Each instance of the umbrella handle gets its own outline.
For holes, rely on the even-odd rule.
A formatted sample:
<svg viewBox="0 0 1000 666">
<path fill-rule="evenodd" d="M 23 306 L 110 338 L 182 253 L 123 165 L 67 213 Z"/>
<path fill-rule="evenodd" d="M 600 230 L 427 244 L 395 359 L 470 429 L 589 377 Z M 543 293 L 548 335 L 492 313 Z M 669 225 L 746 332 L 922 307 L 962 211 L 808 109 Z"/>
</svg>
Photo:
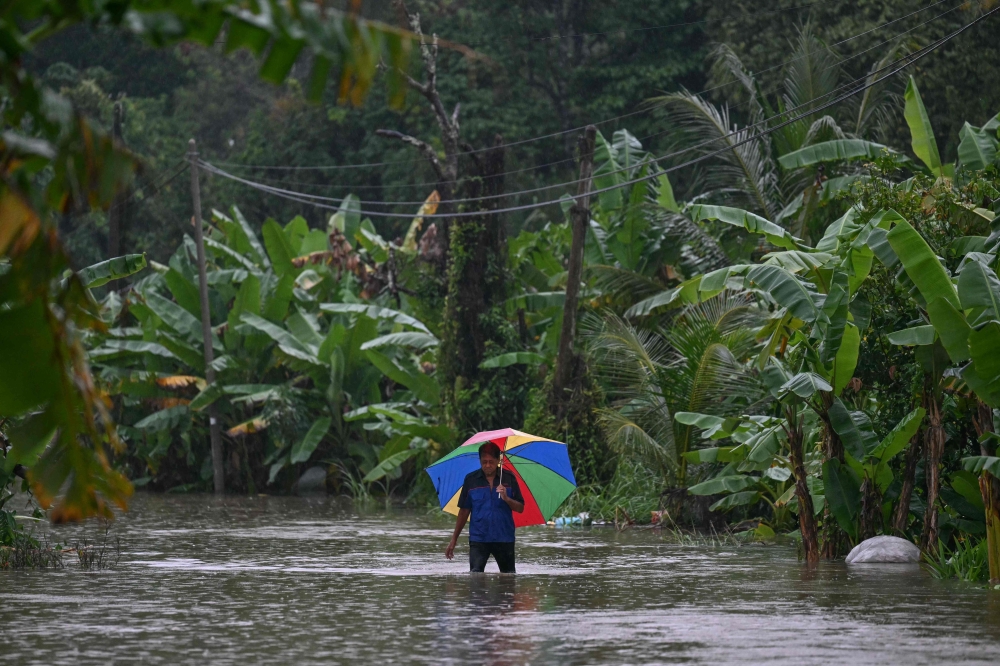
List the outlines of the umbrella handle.
<svg viewBox="0 0 1000 666">
<path fill-rule="evenodd" d="M 500 471 L 497 490 L 498 492 L 498 498 L 502 490 L 502 475 L 503 469 L 502 464 L 503 456 L 503 452 L 501 451 L 499 463 Z"/>
</svg>

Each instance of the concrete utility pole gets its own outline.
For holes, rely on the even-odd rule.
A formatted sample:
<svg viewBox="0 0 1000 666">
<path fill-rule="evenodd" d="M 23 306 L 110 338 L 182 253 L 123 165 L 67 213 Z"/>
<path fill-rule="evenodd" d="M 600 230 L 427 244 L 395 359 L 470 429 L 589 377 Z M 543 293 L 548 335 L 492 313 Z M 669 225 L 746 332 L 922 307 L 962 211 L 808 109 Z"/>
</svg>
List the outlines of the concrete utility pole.
<svg viewBox="0 0 1000 666">
<path fill-rule="evenodd" d="M 571 210 L 572 240 L 568 267 L 562 326 L 553 382 L 552 396 L 558 406 L 565 402 L 563 393 L 572 378 L 572 370 L 574 363 L 574 347 L 579 290 L 582 277 L 582 270 L 586 235 L 590 220 L 589 195 L 591 189 L 596 131 L 596 127 L 591 125 L 586 128 L 579 141 L 580 157 L 580 169 L 578 197 Z M 560 406 L 559 411 L 565 412 Z"/>
<path fill-rule="evenodd" d="M 193 219 L 197 257 L 201 319 L 205 368 L 205 378 L 208 385 L 214 384 L 215 372 L 212 366 L 214 358 L 206 270 L 206 263 L 203 236 L 198 161 L 198 156 L 195 139 L 190 139 L 188 156 L 190 163 L 192 200 L 194 212 Z M 214 403 L 208 409 L 210 424 L 210 435 L 215 494 L 220 495 L 224 493 L 224 466 L 220 424 Z"/>
<path fill-rule="evenodd" d="M 108 258 L 113 258 L 122 255 L 122 221 L 124 217 L 124 210 L 127 199 L 124 192 L 118 192 L 113 199 L 108 214 L 108 223 L 109 227 L 108 238 Z M 122 128 L 124 117 L 124 108 L 121 100 L 114 103 L 112 135 L 115 146 L 123 146 L 122 133 Z"/>
</svg>

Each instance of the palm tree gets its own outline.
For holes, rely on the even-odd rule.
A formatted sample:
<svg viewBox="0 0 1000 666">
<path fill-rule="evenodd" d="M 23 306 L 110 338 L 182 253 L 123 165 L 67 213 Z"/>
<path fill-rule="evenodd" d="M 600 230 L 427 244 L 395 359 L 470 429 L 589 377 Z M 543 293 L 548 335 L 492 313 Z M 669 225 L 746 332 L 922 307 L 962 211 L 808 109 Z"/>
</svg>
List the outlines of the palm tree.
<svg viewBox="0 0 1000 666">
<path fill-rule="evenodd" d="M 730 103 L 715 105 L 701 96 L 683 90 L 648 100 L 651 105 L 663 108 L 667 121 L 682 132 L 676 141 L 691 148 L 679 158 L 684 161 L 723 149 L 695 179 L 697 199 L 742 208 L 788 226 L 795 235 L 807 237 L 810 231 L 820 231 L 826 224 L 817 224 L 815 209 L 858 177 L 857 166 L 840 165 L 844 178 L 830 179 L 822 162 L 804 169 L 794 164 L 782 169 L 782 157 L 809 146 L 840 139 L 881 138 L 886 134 L 899 98 L 886 84 L 875 85 L 827 115 L 815 112 L 780 128 L 776 126 L 793 116 L 811 110 L 832 99 L 839 90 L 843 71 L 835 53 L 816 37 L 809 23 L 801 28 L 778 91 L 769 97 L 757 76 L 748 71 L 736 53 L 724 44 L 714 50 L 713 78 L 723 83 L 736 82 L 740 86 L 730 99 L 744 106 L 747 123 L 742 129 L 731 117 Z M 894 44 L 872 68 L 869 79 L 900 53 L 901 47 Z M 760 134 L 766 129 L 773 129 L 768 135 Z"/>
<path fill-rule="evenodd" d="M 692 427 L 675 422 L 672 416 L 675 412 L 690 411 L 726 416 L 745 412 L 764 392 L 746 363 L 756 343 L 754 333 L 762 318 L 762 312 L 749 293 L 728 291 L 697 305 L 688 307 L 671 319 L 648 328 L 641 328 L 611 313 L 589 319 L 586 329 L 597 375 L 605 386 L 613 406 L 600 413 L 609 444 L 618 454 L 640 458 L 653 463 L 680 489 L 687 486 L 687 470 L 684 455 L 691 447 Z"/>
</svg>

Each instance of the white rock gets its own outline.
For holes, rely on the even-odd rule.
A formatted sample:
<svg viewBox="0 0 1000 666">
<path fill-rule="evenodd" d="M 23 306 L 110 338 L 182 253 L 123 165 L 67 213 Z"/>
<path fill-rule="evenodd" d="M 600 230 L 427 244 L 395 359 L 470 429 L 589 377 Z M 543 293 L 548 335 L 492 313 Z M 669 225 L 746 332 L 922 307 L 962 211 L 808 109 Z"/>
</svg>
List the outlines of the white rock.
<svg viewBox="0 0 1000 666">
<path fill-rule="evenodd" d="M 910 563 L 919 562 L 921 553 L 918 547 L 909 541 L 895 536 L 876 536 L 862 542 L 853 548 L 846 558 L 847 564 L 878 563 Z"/>
</svg>

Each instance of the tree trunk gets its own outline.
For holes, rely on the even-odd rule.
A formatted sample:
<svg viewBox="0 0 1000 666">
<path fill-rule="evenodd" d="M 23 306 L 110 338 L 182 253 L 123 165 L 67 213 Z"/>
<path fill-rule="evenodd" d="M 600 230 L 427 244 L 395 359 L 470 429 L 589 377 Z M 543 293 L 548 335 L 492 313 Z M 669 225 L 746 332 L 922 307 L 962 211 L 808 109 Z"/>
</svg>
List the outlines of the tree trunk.
<svg viewBox="0 0 1000 666">
<path fill-rule="evenodd" d="M 932 554 L 936 554 L 938 549 L 938 518 L 937 503 L 939 495 L 940 481 L 939 467 L 941 462 L 946 435 L 941 422 L 940 404 L 932 390 L 926 390 L 925 395 L 925 407 L 927 411 L 929 424 L 925 432 L 925 453 L 927 496 L 927 504 L 925 512 L 923 530 L 921 538 L 921 549 Z"/>
<path fill-rule="evenodd" d="M 473 203 L 482 209 L 483 215 L 454 218 L 450 226 L 448 276 L 438 371 L 443 380 L 443 401 L 447 422 L 456 427 L 485 428 L 485 424 L 465 423 L 460 394 L 463 389 L 472 385 L 480 375 L 479 365 L 484 359 L 488 340 L 500 342 L 503 334 L 486 316 L 506 298 L 506 236 L 502 219 L 491 211 L 501 206 L 502 199 L 498 197 Z M 468 180 L 464 194 L 469 198 L 500 195 L 504 190 L 504 149 L 502 136 L 496 135 L 493 147 L 484 153 L 479 176 Z M 509 418 L 516 419 L 516 414 L 510 414 Z"/>
<path fill-rule="evenodd" d="M 900 537 L 905 533 L 908 523 L 911 499 L 915 484 L 915 474 L 918 461 L 922 451 L 921 443 L 924 436 L 923 430 L 919 430 L 911 439 L 905 458 L 901 491 L 893 519 L 893 529 Z"/>
<path fill-rule="evenodd" d="M 115 194 L 112 200 L 108 213 L 108 258 L 113 258 L 121 255 L 124 211 L 126 200 L 127 202 L 126 192 L 122 191 Z M 122 128 L 124 109 L 120 101 L 114 104 L 114 113 L 112 131 L 113 141 L 118 148 L 124 148 L 122 137 Z"/>
<path fill-rule="evenodd" d="M 796 483 L 796 495 L 798 503 L 798 510 L 800 530 L 806 563 L 812 565 L 818 563 L 820 554 L 818 544 L 817 528 L 814 513 L 814 507 L 807 483 L 807 475 L 804 465 L 803 434 L 798 415 L 793 407 L 787 407 L 786 412 L 790 458 Z"/>
<path fill-rule="evenodd" d="M 552 388 L 553 411 L 558 420 L 564 416 L 566 403 L 564 392 L 570 382 L 575 354 L 574 350 L 579 289 L 581 282 L 585 242 L 590 215 L 589 200 L 596 130 L 595 126 L 588 126 L 580 140 L 580 172 L 579 197 L 574 204 L 571 212 L 572 228 L 572 241 L 567 276 L 562 326 Z"/>
<path fill-rule="evenodd" d="M 824 509 L 823 526 L 822 557 L 827 560 L 837 559 L 847 554 L 849 543 L 847 535 L 831 513 L 828 506 Z M 833 402 L 833 393 L 823 393 L 823 400 L 824 411 L 820 416 L 824 423 L 824 452 L 826 460 L 836 459 L 842 463 L 845 461 L 843 443 L 829 422 L 828 414 Z"/>
<path fill-rule="evenodd" d="M 1000 480 L 988 471 L 982 470 L 979 482 L 985 509 L 987 552 L 990 580 L 991 585 L 1000 584 Z M 991 407 L 980 401 L 973 420 L 977 433 L 980 437 L 981 455 L 990 455 L 985 443 L 982 439 L 983 433 L 994 432 L 993 412 Z"/>
<path fill-rule="evenodd" d="M 875 483 L 872 479 L 865 478 L 860 489 L 861 503 L 859 514 L 859 541 L 863 541 L 879 534 L 882 530 L 883 517 L 881 508 L 882 500 Z"/>
</svg>

